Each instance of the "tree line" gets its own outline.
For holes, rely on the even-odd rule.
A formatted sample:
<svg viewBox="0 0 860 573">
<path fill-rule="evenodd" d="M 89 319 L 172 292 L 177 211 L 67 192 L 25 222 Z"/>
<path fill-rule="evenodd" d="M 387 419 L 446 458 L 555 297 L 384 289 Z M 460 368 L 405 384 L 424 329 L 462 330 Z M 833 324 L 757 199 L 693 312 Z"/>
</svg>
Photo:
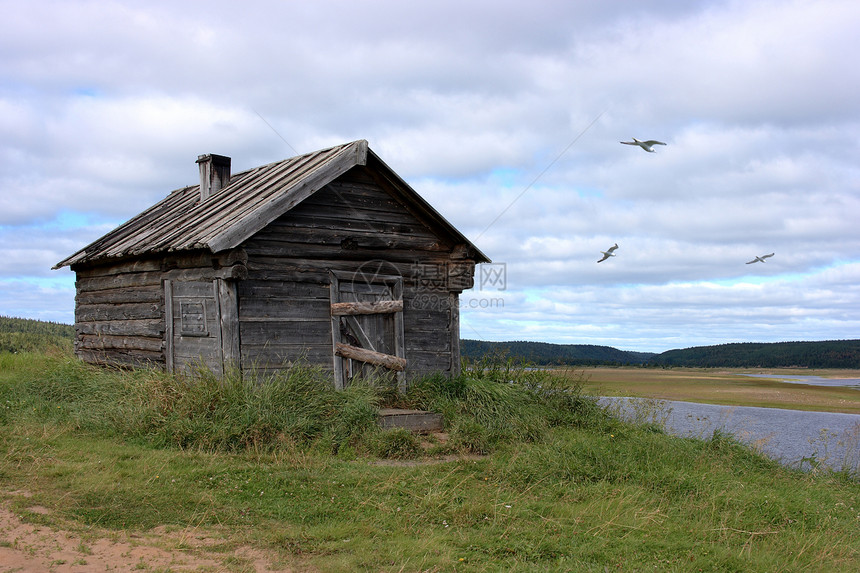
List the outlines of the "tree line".
<svg viewBox="0 0 860 573">
<path fill-rule="evenodd" d="M 461 357 L 473 361 L 480 360 L 488 357 L 509 358 L 537 365 L 642 365 L 656 354 L 652 353 L 624 351 L 612 347 L 595 345 L 567 345 L 527 341 L 493 342 L 461 339 L 460 343 Z"/>
<path fill-rule="evenodd" d="M 760 367 L 764 368 L 791 367 L 860 369 L 860 340 L 831 340 L 833 341 L 758 343 L 736 343 L 672 350 L 656 355 L 648 363 L 657 366 L 718 367 Z"/>
<path fill-rule="evenodd" d="M 462 339 L 461 344 L 461 356 L 473 361 L 489 357 L 499 357 L 517 360 L 540 366 L 565 365 L 593 366 L 606 365 L 616 366 L 669 367 L 760 367 L 764 368 L 791 367 L 860 369 L 860 340 L 845 340 L 798 342 L 758 343 L 735 343 L 670 350 L 662 353 L 654 353 L 623 351 L 612 347 L 593 345 L 567 345 L 525 341 L 493 342 Z"/>
<path fill-rule="evenodd" d="M 0 316 L 0 352 L 31 352 L 45 350 L 52 347 L 71 348 L 75 333 L 74 326 L 65 324 L 29 319 Z"/>
</svg>

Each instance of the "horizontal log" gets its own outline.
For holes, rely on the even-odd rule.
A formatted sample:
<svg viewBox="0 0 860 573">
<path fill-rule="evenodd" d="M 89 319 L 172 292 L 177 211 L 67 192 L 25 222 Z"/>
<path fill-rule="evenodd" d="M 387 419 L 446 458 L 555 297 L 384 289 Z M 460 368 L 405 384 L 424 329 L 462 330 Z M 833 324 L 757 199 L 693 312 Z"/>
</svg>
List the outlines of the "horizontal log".
<svg viewBox="0 0 860 573">
<path fill-rule="evenodd" d="M 395 206 L 375 205 L 369 203 L 362 205 L 348 205 L 337 200 L 324 200 L 312 205 L 307 202 L 273 222 L 263 232 L 267 234 L 276 234 L 302 232 L 301 229 L 318 228 L 326 232 L 333 232 L 347 230 L 363 231 L 368 230 L 378 230 L 384 232 L 403 232 L 413 230 L 420 235 L 430 235 L 430 231 L 418 220 L 406 211 Z M 350 212 L 349 216 L 344 215 L 345 211 Z"/>
<path fill-rule="evenodd" d="M 191 268 L 211 269 L 221 267 L 228 268 L 237 264 L 243 265 L 247 263 L 247 254 L 240 248 L 216 254 L 204 250 L 190 251 L 175 253 L 147 255 L 143 258 L 139 257 L 130 258 L 114 262 L 101 263 L 92 266 L 86 265 L 75 269 L 79 278 L 108 277 L 114 277 L 121 274 L 148 272 L 159 272 L 182 268 L 186 269 Z"/>
<path fill-rule="evenodd" d="M 209 268 L 174 269 L 164 273 L 164 277 L 178 281 L 196 281 L 211 280 L 218 278 L 233 280 L 244 280 L 248 275 L 248 270 L 245 265 L 237 263 L 231 266 L 217 269 Z"/>
<path fill-rule="evenodd" d="M 342 213 L 345 209 L 352 213 L 367 214 L 370 221 L 385 220 L 393 218 L 399 222 L 417 222 L 416 218 L 371 180 L 363 182 L 343 182 L 339 179 L 324 187 L 307 200 L 296 207 L 290 214 L 294 212 L 298 215 Z M 351 219 L 359 219 L 356 215 Z"/>
<path fill-rule="evenodd" d="M 248 256 L 244 249 L 239 248 L 218 254 L 217 259 L 219 264 L 223 267 L 233 266 L 237 264 L 246 265 L 248 260 Z"/>
<path fill-rule="evenodd" d="M 214 301 L 215 293 L 214 283 L 211 279 L 205 280 L 176 280 L 172 281 L 171 292 L 174 301 L 179 298 L 207 298 Z"/>
<path fill-rule="evenodd" d="M 394 313 L 403 311 L 403 300 L 395 300 L 393 301 L 361 302 L 340 302 L 331 304 L 331 315 L 336 316 L 382 314 Z"/>
<path fill-rule="evenodd" d="M 450 312 L 446 310 L 430 313 L 426 313 L 423 311 L 410 311 L 411 306 L 408 301 L 405 306 L 404 315 L 404 324 L 408 326 L 409 330 L 430 330 L 441 329 L 446 330 L 450 329 L 451 321 Z"/>
<path fill-rule="evenodd" d="M 392 232 L 403 233 L 412 228 L 417 234 L 430 235 L 429 231 L 416 219 L 404 211 L 394 211 L 383 209 L 361 209 L 361 214 L 366 216 L 363 221 L 344 217 L 343 211 L 346 206 L 342 204 L 336 205 L 332 204 L 326 205 L 320 203 L 310 208 L 291 212 L 289 218 L 277 221 L 281 228 L 288 228 L 292 231 L 297 228 L 307 229 L 312 227 L 332 230 L 355 229 L 360 230 L 365 229 L 372 224 L 373 228 L 385 233 Z"/>
<path fill-rule="evenodd" d="M 77 331 L 83 335 L 98 335 L 131 336 L 160 337 L 164 332 L 165 328 L 164 321 L 160 319 L 147 319 L 143 320 L 129 320 L 98 322 L 79 322 L 76 326 Z"/>
<path fill-rule="evenodd" d="M 306 270 L 297 270 L 291 267 L 290 269 L 272 269 L 274 268 L 253 270 L 249 267 L 249 280 L 259 283 L 268 281 L 287 282 L 317 286 L 321 288 L 329 288 L 329 274 L 327 269 L 323 268 L 317 268 L 310 272 Z M 242 281 L 238 284 L 241 288 Z"/>
<path fill-rule="evenodd" d="M 87 322 L 129 320 L 162 319 L 163 315 L 163 310 L 160 304 L 154 303 L 136 303 L 134 304 L 108 305 L 78 305 L 75 311 L 75 316 L 76 322 Z"/>
<path fill-rule="evenodd" d="M 406 369 L 407 361 L 402 358 L 341 343 L 336 343 L 336 355 L 348 358 L 398 371 L 402 371 Z"/>
<path fill-rule="evenodd" d="M 159 271 L 151 272 L 127 273 L 106 276 L 86 277 L 78 277 L 76 285 L 78 292 L 89 292 L 116 289 L 133 288 L 144 286 L 161 285 L 162 273 Z"/>
<path fill-rule="evenodd" d="M 332 364 L 332 348 L 330 343 L 318 345 L 284 344 L 265 344 L 251 345 L 243 343 L 241 363 L 245 367 L 262 368 L 267 369 L 284 367 L 287 363 L 302 363 L 330 368 Z"/>
<path fill-rule="evenodd" d="M 79 292 L 76 297 L 77 304 L 82 305 L 107 304 L 144 303 L 162 303 L 164 290 L 160 284 L 154 284 L 147 286 L 142 286 L 131 288 L 105 290 L 99 291 Z"/>
<path fill-rule="evenodd" d="M 413 373 L 420 372 L 426 374 L 437 372 L 447 373 L 451 371 L 452 361 L 452 355 L 450 351 L 446 352 L 432 352 L 424 350 L 407 350 L 410 360 L 410 371 Z"/>
<path fill-rule="evenodd" d="M 450 352 L 451 346 L 451 333 L 447 331 L 417 330 L 410 330 L 406 342 L 407 349 L 430 351 L 439 351 Z"/>
<path fill-rule="evenodd" d="M 146 337 L 133 337 L 106 335 L 80 335 L 77 340 L 79 349 L 84 350 L 124 350 L 132 353 L 136 351 L 142 351 L 156 353 L 161 351 L 163 342 L 161 338 Z"/>
<path fill-rule="evenodd" d="M 306 255 L 319 256 L 338 251 L 344 244 L 344 240 L 348 239 L 352 250 L 365 249 L 372 252 L 381 249 L 394 249 L 416 251 L 432 251 L 440 254 L 450 252 L 449 248 L 440 243 L 439 239 L 433 235 L 424 231 L 424 227 L 402 225 L 379 225 L 375 220 L 373 226 L 362 226 L 343 223 L 339 226 L 324 226 L 321 220 L 317 226 L 291 226 L 280 233 L 266 232 L 254 237 L 248 241 L 248 249 L 257 252 L 272 252 L 286 254 L 297 251 Z"/>
<path fill-rule="evenodd" d="M 240 319 L 240 339 L 243 347 L 247 345 L 268 344 L 276 345 L 281 344 L 293 344 L 308 345 L 317 344 L 324 341 L 330 344 L 331 340 L 331 318 L 319 322 L 311 321 L 248 321 Z"/>
<path fill-rule="evenodd" d="M 314 299 L 330 301 L 330 286 L 327 284 L 300 282 L 281 280 L 262 281 L 258 280 L 246 280 L 238 284 L 238 292 L 241 297 L 258 298 L 269 298 L 276 297 L 300 299 Z"/>
<path fill-rule="evenodd" d="M 326 299 L 267 297 L 247 297 L 242 300 L 242 321 L 268 320 L 314 320 L 325 321 L 330 318 L 329 310 L 330 298 Z"/>
<path fill-rule="evenodd" d="M 379 280 L 381 283 L 371 284 L 364 283 L 358 276 L 354 276 L 347 280 L 341 279 L 338 286 L 338 290 L 340 294 L 341 302 L 374 302 L 382 300 L 391 300 L 392 296 L 392 292 L 396 286 L 393 282 L 386 279 L 386 283 L 382 284 L 382 277 L 374 277 L 374 280 Z M 356 282 L 351 282 L 354 278 Z"/>
<path fill-rule="evenodd" d="M 156 272 L 160 271 L 162 267 L 162 263 L 160 258 L 135 258 L 137 259 L 123 260 L 111 263 L 104 263 L 93 266 L 87 265 L 81 268 L 76 268 L 76 273 L 78 278 L 90 278 L 110 276 L 114 276 L 127 273 Z"/>
<path fill-rule="evenodd" d="M 449 290 L 460 291 L 469 289 L 474 286 L 474 281 L 475 263 L 470 261 L 452 263 L 448 267 L 447 285 Z"/>
<path fill-rule="evenodd" d="M 114 350 L 111 351 L 99 350 L 76 349 L 76 355 L 85 362 L 92 364 L 106 365 L 122 367 L 163 367 L 164 363 L 163 352 L 148 352 L 139 350 L 131 353 Z"/>
</svg>

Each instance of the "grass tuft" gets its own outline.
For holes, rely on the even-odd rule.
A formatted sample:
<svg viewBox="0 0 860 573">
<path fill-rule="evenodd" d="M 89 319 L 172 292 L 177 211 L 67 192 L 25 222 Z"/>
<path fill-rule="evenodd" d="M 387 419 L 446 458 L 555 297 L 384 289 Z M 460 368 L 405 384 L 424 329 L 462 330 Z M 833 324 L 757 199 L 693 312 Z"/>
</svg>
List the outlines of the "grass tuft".
<svg viewBox="0 0 860 573">
<path fill-rule="evenodd" d="M 381 458 L 404 460 L 407 459 L 413 459 L 419 457 L 421 448 L 419 438 L 412 432 L 403 428 L 395 428 L 376 433 L 371 439 L 370 444 L 370 451 L 375 455 Z"/>
</svg>

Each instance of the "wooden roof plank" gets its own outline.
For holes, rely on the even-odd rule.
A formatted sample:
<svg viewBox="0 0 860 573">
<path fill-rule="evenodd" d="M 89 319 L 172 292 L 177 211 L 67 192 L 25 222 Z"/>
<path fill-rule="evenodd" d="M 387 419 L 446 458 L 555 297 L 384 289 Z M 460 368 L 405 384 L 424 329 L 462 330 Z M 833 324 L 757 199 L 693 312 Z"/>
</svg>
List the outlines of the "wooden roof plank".
<svg viewBox="0 0 860 573">
<path fill-rule="evenodd" d="M 104 259 L 120 258 L 150 253 L 205 249 L 215 253 L 234 248 L 355 166 L 369 166 L 372 172 L 371 178 L 384 185 L 394 199 L 426 225 L 431 232 L 455 244 L 465 244 L 476 253 L 476 262 L 490 262 L 485 256 L 370 150 L 365 139 L 352 142 L 243 171 L 232 176 L 229 184 L 205 201 L 200 202 L 199 185 L 180 188 L 146 210 L 57 264 L 54 269 Z"/>
</svg>

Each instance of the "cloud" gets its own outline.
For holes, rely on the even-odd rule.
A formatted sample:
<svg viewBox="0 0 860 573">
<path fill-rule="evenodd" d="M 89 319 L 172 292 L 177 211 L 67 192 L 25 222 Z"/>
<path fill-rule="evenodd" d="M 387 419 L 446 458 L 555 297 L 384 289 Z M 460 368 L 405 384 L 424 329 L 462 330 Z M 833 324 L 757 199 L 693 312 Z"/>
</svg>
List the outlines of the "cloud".
<svg viewBox="0 0 860 573">
<path fill-rule="evenodd" d="M 40 284 L 29 280 L 14 280 L 0 279 L 0 315 L 6 316 L 27 318 L 69 324 L 74 324 L 74 304 L 75 292 L 73 279 L 67 281 L 65 285 Z"/>
<path fill-rule="evenodd" d="M 739 281 L 728 283 L 704 282 L 677 282 L 660 285 L 589 287 L 576 286 L 508 292 L 475 292 L 464 296 L 480 299 L 502 299 L 495 306 L 465 303 L 463 337 L 500 340 L 527 340 L 603 344 L 635 350 L 660 352 L 667 349 L 739 341 L 827 340 L 849 338 L 860 324 L 860 311 L 859 294 L 860 265 L 855 263 L 797 278 L 778 278 L 764 282 Z M 833 287 L 834 275 L 838 275 L 838 288 Z M 634 341 L 629 335 L 630 331 L 638 334 Z"/>
<path fill-rule="evenodd" d="M 523 7 L 489 2 L 250 2 L 240 6 L 220 0 L 205 4 L 155 1 L 142 4 L 114 1 L 5 3 L 0 40 L 0 235 L 8 259 L 0 278 L 19 294 L 1 300 L 0 312 L 42 312 L 34 298 L 24 298 L 28 281 L 47 303 L 74 308 L 50 266 L 178 188 L 197 182 L 196 156 L 205 152 L 232 156 L 234 172 L 353 139 L 368 139 L 373 150 L 493 260 L 506 265 L 509 280 L 502 307 L 463 308 L 462 328 L 498 340 L 521 336 L 536 340 L 610 344 L 624 348 L 663 349 L 686 342 L 856 337 L 855 311 L 860 295 L 852 285 L 860 247 L 855 220 L 860 207 L 859 73 L 854 69 L 860 6 L 849 0 L 676 3 L 621 4 L 550 1 Z M 652 154 L 618 143 L 631 137 L 656 138 L 669 143 Z M 617 242 L 618 256 L 598 265 L 600 251 Z M 754 255 L 775 252 L 767 264 L 745 265 Z"/>
</svg>

